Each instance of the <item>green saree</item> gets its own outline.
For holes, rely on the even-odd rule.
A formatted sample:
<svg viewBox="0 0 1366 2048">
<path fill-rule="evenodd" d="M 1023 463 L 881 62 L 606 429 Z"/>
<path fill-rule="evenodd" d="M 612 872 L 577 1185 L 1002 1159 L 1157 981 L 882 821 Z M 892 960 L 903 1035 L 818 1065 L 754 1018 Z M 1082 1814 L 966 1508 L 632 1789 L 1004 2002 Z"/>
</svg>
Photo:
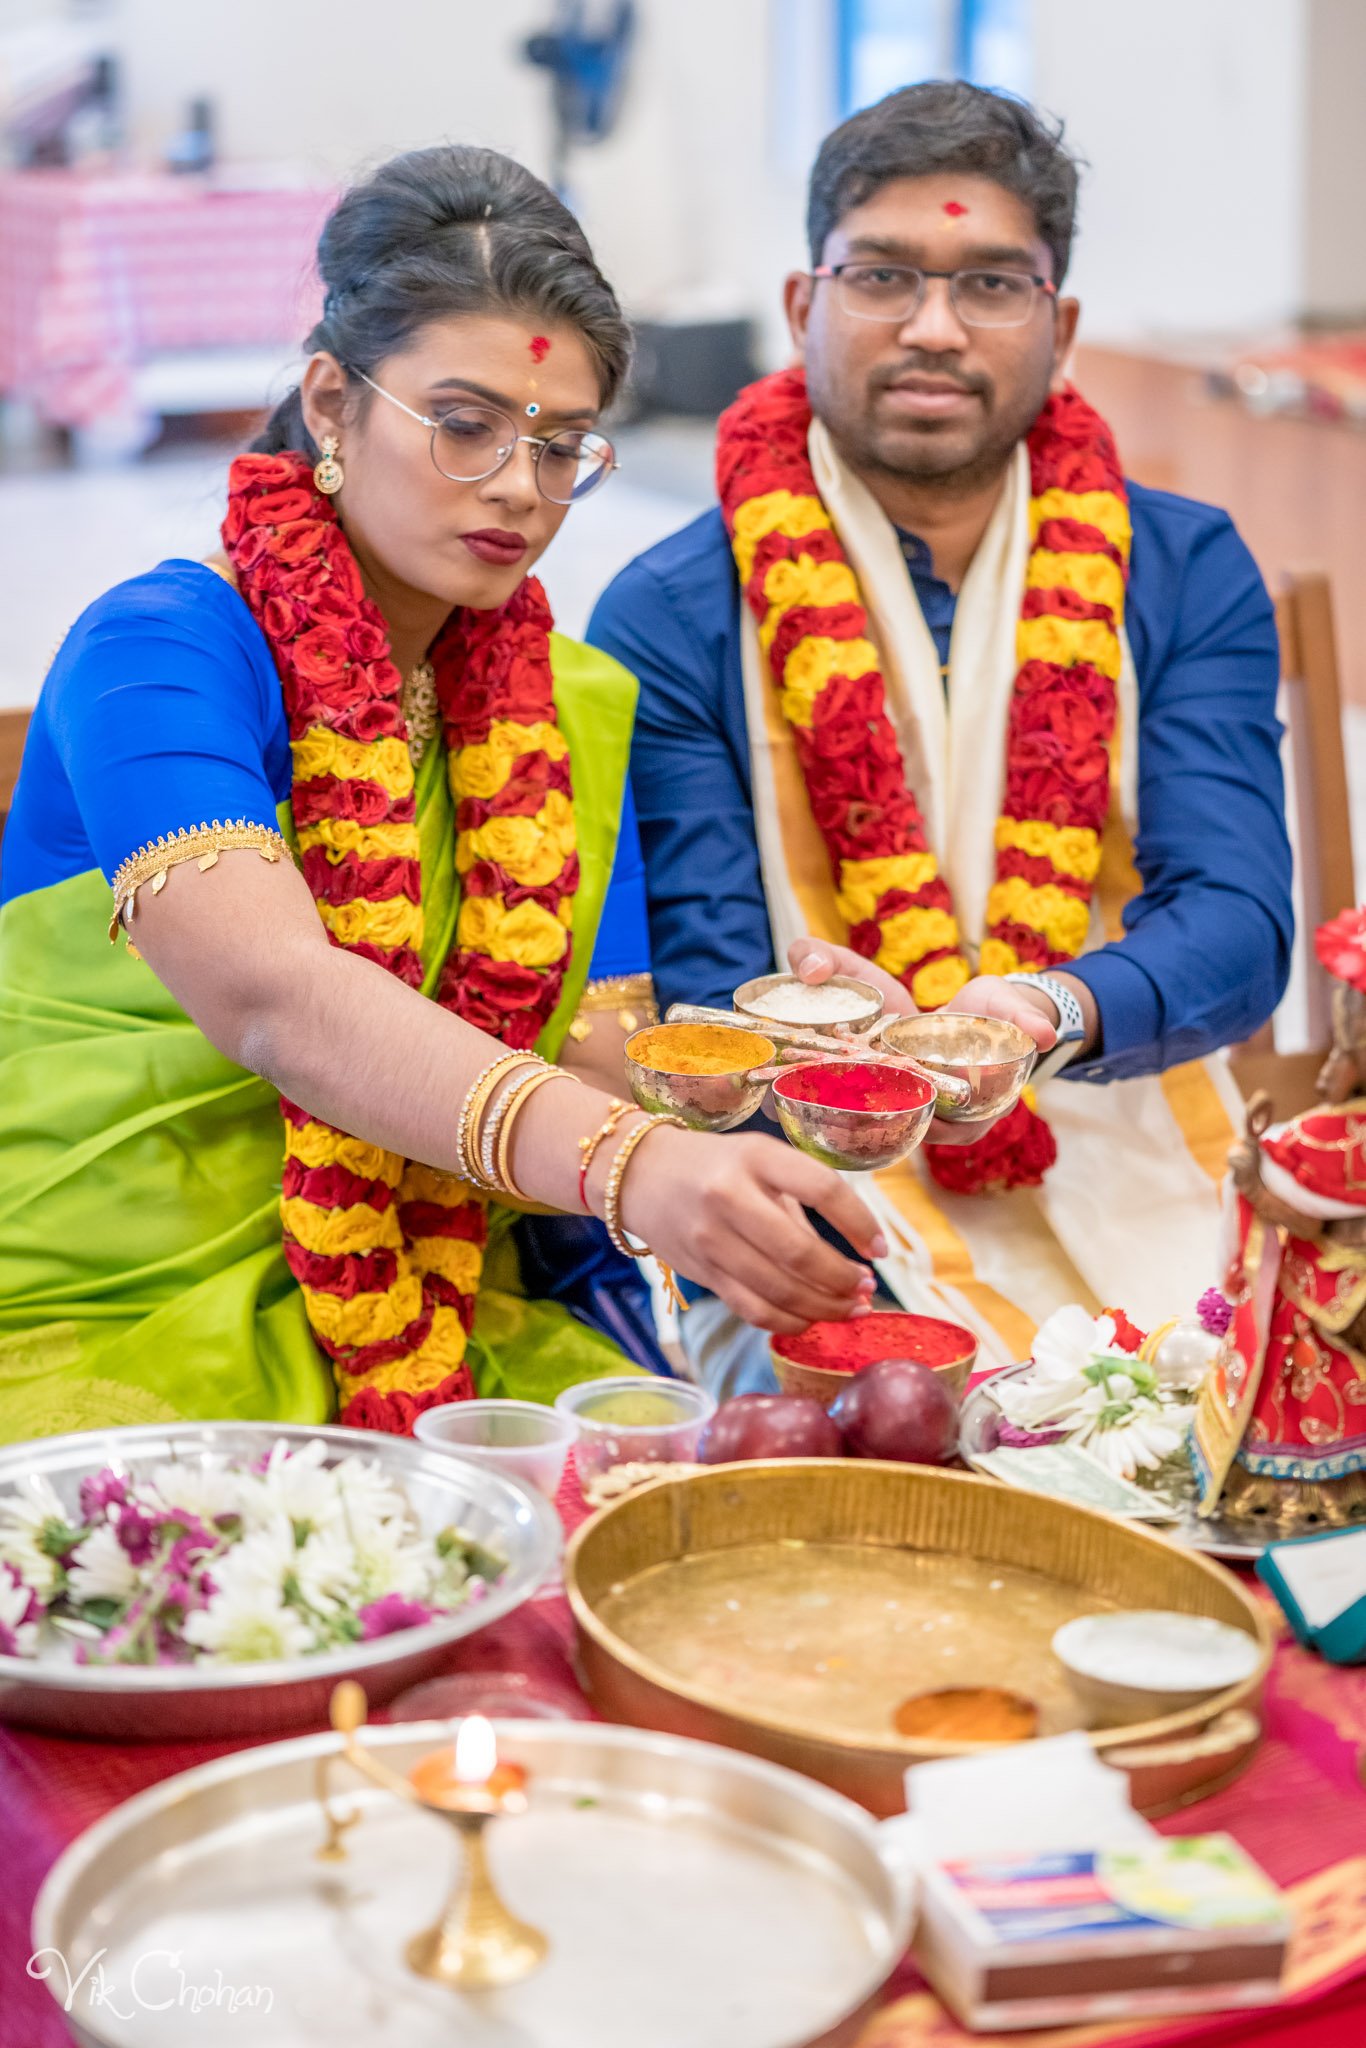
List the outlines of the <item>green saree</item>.
<svg viewBox="0 0 1366 2048">
<path fill-rule="evenodd" d="M 322 1423 L 333 1410 L 332 1372 L 316 1347 L 280 1246 L 279 1200 L 284 1142 L 276 1090 L 219 1055 L 127 945 L 107 943 L 110 887 L 95 868 L 10 900 L 0 912 L 0 1442 L 103 1426 L 203 1417 Z M 554 634 L 551 657 L 558 717 L 572 750 L 580 882 L 574 904 L 572 967 L 538 1050 L 554 1058 L 579 1003 L 612 868 L 637 686 L 612 658 Z M 555 1305 L 522 1296 L 508 1211 L 494 1208 L 479 1307 L 467 1357 L 478 1391 L 544 1401 L 583 1378 L 630 1369 L 617 1348 Z M 453 936 L 459 904 L 444 748 L 434 741 L 423 758 L 415 792 L 422 853 L 425 987 L 430 993 Z M 292 841 L 292 819 L 282 806 L 279 829 Z"/>
</svg>

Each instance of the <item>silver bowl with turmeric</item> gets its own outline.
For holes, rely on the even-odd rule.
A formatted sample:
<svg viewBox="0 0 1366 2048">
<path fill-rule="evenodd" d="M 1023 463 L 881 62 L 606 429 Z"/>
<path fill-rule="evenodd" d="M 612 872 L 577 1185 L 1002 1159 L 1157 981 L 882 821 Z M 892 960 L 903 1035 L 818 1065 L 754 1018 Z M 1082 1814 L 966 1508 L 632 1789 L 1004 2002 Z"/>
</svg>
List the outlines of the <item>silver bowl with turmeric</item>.
<svg viewBox="0 0 1366 2048">
<path fill-rule="evenodd" d="M 628 1082 L 635 1101 L 651 1114 L 673 1114 L 692 1128 L 713 1132 L 726 1131 L 746 1121 L 760 1107 L 769 1077 L 753 1078 L 755 1071 L 767 1069 L 777 1053 L 773 1041 L 753 1031 L 724 1025 L 667 1023 L 643 1028 L 627 1039 L 624 1050 Z"/>
</svg>

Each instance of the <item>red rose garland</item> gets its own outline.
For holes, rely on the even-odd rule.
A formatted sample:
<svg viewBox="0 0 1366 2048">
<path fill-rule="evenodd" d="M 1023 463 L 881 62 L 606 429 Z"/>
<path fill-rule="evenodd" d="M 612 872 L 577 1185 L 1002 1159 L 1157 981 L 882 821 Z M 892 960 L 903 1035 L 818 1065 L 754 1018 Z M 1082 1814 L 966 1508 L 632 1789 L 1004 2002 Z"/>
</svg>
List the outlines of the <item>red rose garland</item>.
<svg viewBox="0 0 1366 2048">
<path fill-rule="evenodd" d="M 378 963 L 414 988 L 423 983 L 420 851 L 401 685 L 382 616 L 369 599 L 332 502 L 317 492 L 306 459 L 291 453 L 238 457 L 231 470 L 223 539 L 242 593 L 267 639 L 281 679 L 295 770 L 291 800 L 305 877 L 333 943 Z M 556 723 L 549 645 L 551 617 L 539 585 L 528 577 L 498 612 L 455 613 L 431 651 L 456 811 L 456 862 L 463 884 L 455 944 L 442 969 L 435 1000 L 513 1048 L 531 1047 L 557 1004 L 571 952 L 570 926 L 577 873 L 568 749 Z M 301 1288 L 315 1338 L 336 1368 L 343 1424 L 407 1434 L 421 1409 L 473 1393 L 464 1351 L 474 1315 L 488 1221 L 482 1199 L 457 1179 L 346 1135 L 282 1100 L 287 1141 L 281 1205 L 286 1259 Z"/>
<path fill-rule="evenodd" d="M 971 976 L 948 888 L 928 843 L 886 705 L 880 661 L 856 578 L 817 490 L 807 446 L 811 412 L 802 371 L 789 369 L 749 387 L 722 418 L 717 447 L 718 489 L 740 576 L 795 745 L 814 819 L 825 841 L 851 946 L 902 980 L 922 1010 L 948 1002 Z M 1018 666 L 1009 714 L 1004 796 L 995 832 L 997 859 L 978 971 L 997 973 L 1067 964 L 1084 947 L 1109 793 L 1109 765 L 1130 532 L 1122 473 L 1110 433 L 1098 415 L 1071 389 L 1050 398 L 1029 437 L 1031 545 L 1017 631 Z M 1023 1102 L 974 1146 L 928 1146 L 927 1158 L 940 1184 L 960 1192 L 1037 1184 L 1057 1153 L 1047 1125 Z"/>
</svg>

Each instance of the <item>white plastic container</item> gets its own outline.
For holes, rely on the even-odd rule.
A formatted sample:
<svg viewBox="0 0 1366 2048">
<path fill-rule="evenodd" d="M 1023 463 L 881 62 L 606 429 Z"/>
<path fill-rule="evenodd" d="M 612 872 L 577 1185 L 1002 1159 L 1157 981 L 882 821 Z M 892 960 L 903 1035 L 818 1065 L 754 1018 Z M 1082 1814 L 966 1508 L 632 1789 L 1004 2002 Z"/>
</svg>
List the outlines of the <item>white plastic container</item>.
<svg viewBox="0 0 1366 2048">
<path fill-rule="evenodd" d="M 413 1432 L 421 1442 L 493 1469 L 525 1483 L 553 1501 L 558 1491 L 576 1429 L 573 1418 L 554 1408 L 514 1399 L 479 1399 L 434 1407 L 417 1416 Z"/>
</svg>

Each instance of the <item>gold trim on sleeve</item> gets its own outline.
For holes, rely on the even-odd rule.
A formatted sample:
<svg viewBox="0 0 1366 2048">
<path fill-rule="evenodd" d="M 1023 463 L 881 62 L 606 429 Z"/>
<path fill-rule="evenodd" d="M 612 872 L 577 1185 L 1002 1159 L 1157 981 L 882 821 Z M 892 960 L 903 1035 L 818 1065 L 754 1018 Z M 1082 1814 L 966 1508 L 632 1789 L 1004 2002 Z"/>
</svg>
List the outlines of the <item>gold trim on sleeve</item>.
<svg viewBox="0 0 1366 2048">
<path fill-rule="evenodd" d="M 133 915 L 137 890 L 150 882 L 154 894 L 160 891 L 171 868 L 193 858 L 202 872 L 214 866 L 224 850 L 255 849 L 263 860 L 274 863 L 293 856 L 280 832 L 243 819 L 227 822 L 216 820 L 162 836 L 136 850 L 121 863 L 113 877 L 114 908 L 109 927 L 110 942 L 116 939 L 120 923 Z"/>
<path fill-rule="evenodd" d="M 659 1016 L 652 977 L 647 971 L 631 975 L 602 978 L 589 982 L 584 989 L 577 1012 L 569 1027 L 569 1036 L 575 1043 L 582 1043 L 591 1033 L 593 1015 L 614 1011 L 621 1029 L 629 1032 L 659 1022 Z"/>
</svg>

